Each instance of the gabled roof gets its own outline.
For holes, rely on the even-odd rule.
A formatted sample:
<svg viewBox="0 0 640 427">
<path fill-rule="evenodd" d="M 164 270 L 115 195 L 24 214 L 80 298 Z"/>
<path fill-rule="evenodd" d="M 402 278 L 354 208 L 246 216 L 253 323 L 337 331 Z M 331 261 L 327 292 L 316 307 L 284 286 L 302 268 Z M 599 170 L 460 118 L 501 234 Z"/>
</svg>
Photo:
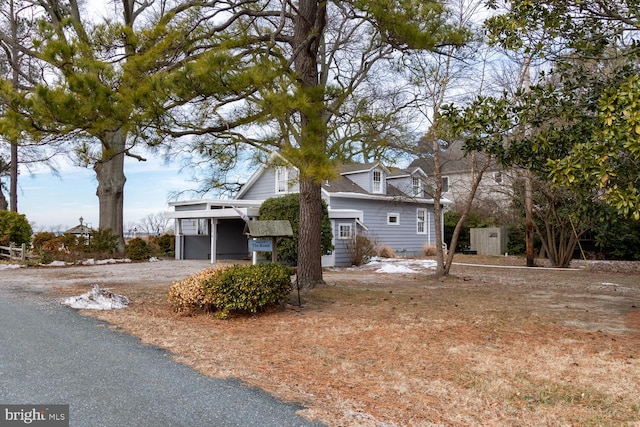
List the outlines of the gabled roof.
<svg viewBox="0 0 640 427">
<path fill-rule="evenodd" d="M 350 193 L 369 194 L 366 190 L 349 179 L 342 175 L 341 175 L 336 178 L 323 182 L 322 188 L 329 193 L 341 192 Z"/>
<path fill-rule="evenodd" d="M 389 179 L 408 177 L 418 174 L 426 178 L 427 176 L 423 168 L 417 165 L 413 165 L 406 169 L 393 167 L 388 168 L 379 161 L 367 163 L 347 163 L 338 165 L 337 170 L 338 176 L 332 179 L 324 181 L 321 186 L 323 191 L 328 194 L 339 194 L 346 197 L 349 193 L 360 197 L 368 195 L 377 198 L 405 198 L 410 196 L 388 182 L 386 194 L 371 193 L 347 177 L 347 176 L 362 173 L 367 173 L 374 169 L 379 168 L 383 170 Z M 270 156 L 268 162 L 261 166 L 249 179 L 234 198 L 239 200 L 264 173 L 268 168 L 273 166 L 273 160 L 287 162 L 279 153 L 273 152 Z"/>
<path fill-rule="evenodd" d="M 440 152 L 441 170 L 443 174 L 454 174 L 469 173 L 472 169 L 473 156 L 465 154 L 462 141 L 456 141 L 450 145 L 447 149 Z M 434 175 L 434 165 L 433 156 L 429 155 L 415 160 L 410 164 L 409 168 L 413 168 L 418 167 L 428 174 Z M 502 170 L 495 160 L 492 160 L 489 170 Z M 475 157 L 477 162 L 483 162 L 486 157 L 483 153 L 476 153 Z"/>
<path fill-rule="evenodd" d="M 390 172 L 386 179 L 400 178 L 413 176 L 417 174 L 423 176 L 421 177 L 427 178 L 428 176 L 422 168 L 418 166 L 412 164 L 409 168 L 404 169 L 400 168 L 389 168 Z"/>
<path fill-rule="evenodd" d="M 338 168 L 338 172 L 342 175 L 346 175 L 365 172 L 368 172 L 378 167 L 382 168 L 388 175 L 390 172 L 388 168 L 387 168 L 378 161 L 371 163 L 357 163 L 341 164 Z"/>
<path fill-rule="evenodd" d="M 253 173 L 249 179 L 241 188 L 234 198 L 237 199 L 241 198 L 244 193 L 253 185 L 268 168 L 272 166 L 275 161 L 286 163 L 288 161 L 278 153 L 274 151 L 269 156 L 267 162 L 261 165 L 258 170 Z"/>
</svg>

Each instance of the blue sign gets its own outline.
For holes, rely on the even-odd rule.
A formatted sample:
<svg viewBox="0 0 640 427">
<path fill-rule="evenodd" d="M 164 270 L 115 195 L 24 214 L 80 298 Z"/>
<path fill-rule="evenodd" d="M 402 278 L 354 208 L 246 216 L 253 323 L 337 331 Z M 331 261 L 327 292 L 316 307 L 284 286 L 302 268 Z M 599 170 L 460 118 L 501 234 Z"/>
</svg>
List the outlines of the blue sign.
<svg viewBox="0 0 640 427">
<path fill-rule="evenodd" d="M 261 240 L 249 240 L 249 251 L 262 252 L 271 252 L 273 249 L 272 244 L 272 240 L 270 239 L 263 239 Z"/>
</svg>

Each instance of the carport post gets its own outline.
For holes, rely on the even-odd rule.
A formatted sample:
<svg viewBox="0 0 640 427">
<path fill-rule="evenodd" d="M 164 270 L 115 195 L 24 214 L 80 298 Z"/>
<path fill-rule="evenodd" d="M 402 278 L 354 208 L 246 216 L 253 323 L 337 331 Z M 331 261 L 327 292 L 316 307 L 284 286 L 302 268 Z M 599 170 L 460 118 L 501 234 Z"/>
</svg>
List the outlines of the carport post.
<svg viewBox="0 0 640 427">
<path fill-rule="evenodd" d="M 210 252 L 211 250 L 210 260 L 211 264 L 215 264 L 217 260 L 216 256 L 217 246 L 216 247 L 217 239 L 217 229 L 218 219 L 211 219 L 211 227 L 210 225 L 211 231 L 210 235 L 211 233 Z"/>
</svg>

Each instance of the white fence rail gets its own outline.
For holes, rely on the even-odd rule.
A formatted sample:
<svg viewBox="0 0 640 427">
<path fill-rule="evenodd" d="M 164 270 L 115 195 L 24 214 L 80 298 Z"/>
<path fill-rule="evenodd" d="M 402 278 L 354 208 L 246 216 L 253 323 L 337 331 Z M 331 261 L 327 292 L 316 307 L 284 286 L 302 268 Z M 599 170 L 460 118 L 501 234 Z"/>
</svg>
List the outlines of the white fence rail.
<svg viewBox="0 0 640 427">
<path fill-rule="evenodd" d="M 0 246 L 0 257 L 7 258 L 11 260 L 17 259 L 25 262 L 26 256 L 26 245 L 23 243 L 19 248 L 12 243 L 11 242 L 10 246 Z"/>
</svg>

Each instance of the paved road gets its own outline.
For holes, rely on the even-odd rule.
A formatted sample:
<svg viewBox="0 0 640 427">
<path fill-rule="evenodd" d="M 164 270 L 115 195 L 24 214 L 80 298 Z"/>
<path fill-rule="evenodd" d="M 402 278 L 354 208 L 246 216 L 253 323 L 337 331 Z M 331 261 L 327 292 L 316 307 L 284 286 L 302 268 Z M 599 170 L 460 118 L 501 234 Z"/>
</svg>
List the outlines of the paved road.
<svg viewBox="0 0 640 427">
<path fill-rule="evenodd" d="M 257 389 L 246 386 L 236 380 L 214 380 L 171 360 L 169 354 L 160 348 L 143 345 L 133 336 L 111 330 L 105 322 L 79 315 L 74 309 L 62 306 L 40 291 L 33 292 L 21 286 L 9 286 L 0 279 L 0 404 L 70 404 L 70 426 L 155 426 L 216 426 L 315 426 L 294 413 L 301 407 L 284 403 Z"/>
</svg>

